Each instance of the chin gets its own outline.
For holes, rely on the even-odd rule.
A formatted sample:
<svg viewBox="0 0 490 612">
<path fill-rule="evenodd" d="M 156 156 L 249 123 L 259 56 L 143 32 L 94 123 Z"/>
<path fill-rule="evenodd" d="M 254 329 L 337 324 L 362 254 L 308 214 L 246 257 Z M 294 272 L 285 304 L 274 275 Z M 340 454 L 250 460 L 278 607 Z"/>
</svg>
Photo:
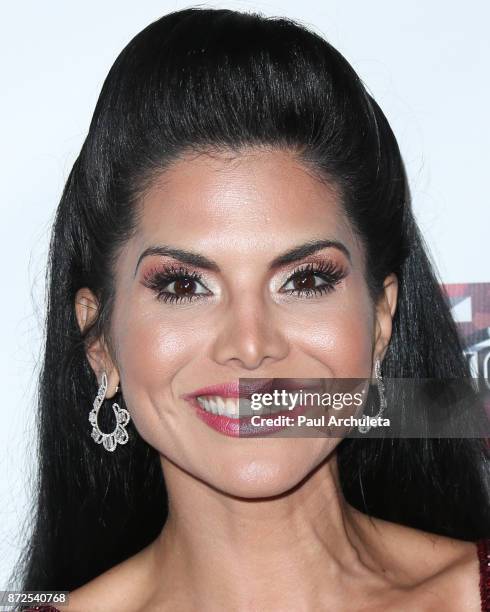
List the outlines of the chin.
<svg viewBox="0 0 490 612">
<path fill-rule="evenodd" d="M 311 474 L 320 462 L 326 458 L 324 454 L 316 457 L 309 456 L 295 457 L 291 454 L 275 458 L 255 458 L 251 460 L 238 462 L 237 461 L 216 473 L 207 476 L 207 482 L 224 493 L 236 497 L 248 499 L 267 498 L 287 494 Z"/>
</svg>

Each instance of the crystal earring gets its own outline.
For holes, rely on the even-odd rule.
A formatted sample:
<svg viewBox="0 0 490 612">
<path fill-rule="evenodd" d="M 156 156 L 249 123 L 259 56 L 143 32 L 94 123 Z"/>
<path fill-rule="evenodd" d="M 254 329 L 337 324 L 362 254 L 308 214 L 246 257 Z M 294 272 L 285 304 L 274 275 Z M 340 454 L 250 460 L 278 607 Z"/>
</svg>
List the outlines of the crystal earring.
<svg viewBox="0 0 490 612">
<path fill-rule="evenodd" d="M 380 408 L 378 412 L 374 417 L 369 417 L 376 419 L 382 415 L 387 405 L 385 394 L 385 388 L 383 380 L 381 373 L 381 363 L 378 358 L 375 363 L 375 374 L 379 398 Z M 358 425 L 358 429 L 360 433 L 367 433 L 371 428 L 370 423 L 365 425 Z"/>
<path fill-rule="evenodd" d="M 107 377 L 105 372 L 102 373 L 102 381 L 99 387 L 98 391 L 88 418 L 93 427 L 91 435 L 95 442 L 99 444 L 102 443 L 104 447 L 107 451 L 114 451 L 118 443 L 122 445 L 127 443 L 129 438 L 125 427 L 128 423 L 130 419 L 129 412 L 125 409 L 121 408 L 117 403 L 113 403 L 112 407 L 115 415 L 117 424 L 114 430 L 110 433 L 102 433 L 98 425 L 97 418 L 101 406 L 104 401 L 107 389 Z"/>
</svg>

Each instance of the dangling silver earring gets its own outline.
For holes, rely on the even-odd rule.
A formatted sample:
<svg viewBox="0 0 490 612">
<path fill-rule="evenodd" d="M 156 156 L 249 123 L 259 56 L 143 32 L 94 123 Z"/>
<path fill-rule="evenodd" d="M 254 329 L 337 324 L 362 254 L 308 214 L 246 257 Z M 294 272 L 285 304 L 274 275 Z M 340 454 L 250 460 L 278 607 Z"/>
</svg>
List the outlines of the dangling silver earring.
<svg viewBox="0 0 490 612">
<path fill-rule="evenodd" d="M 381 363 L 379 359 L 376 359 L 375 366 L 375 375 L 376 379 L 379 398 L 380 409 L 376 415 L 370 418 L 375 418 L 381 417 L 387 405 L 385 394 L 385 386 L 382 378 L 381 371 Z M 365 425 L 358 425 L 358 429 L 360 433 L 367 433 L 371 428 L 370 423 Z"/>
<path fill-rule="evenodd" d="M 107 377 L 105 372 L 102 373 L 102 381 L 99 387 L 98 391 L 88 418 L 93 427 L 91 435 L 95 442 L 99 444 L 102 443 L 104 447 L 107 451 L 114 451 L 118 443 L 122 445 L 127 443 L 129 438 L 125 427 L 128 423 L 130 419 L 129 412 L 125 409 L 121 408 L 117 403 L 113 403 L 112 407 L 116 418 L 116 428 L 110 433 L 102 433 L 99 427 L 97 420 L 98 413 L 106 395 L 107 387 Z"/>
</svg>

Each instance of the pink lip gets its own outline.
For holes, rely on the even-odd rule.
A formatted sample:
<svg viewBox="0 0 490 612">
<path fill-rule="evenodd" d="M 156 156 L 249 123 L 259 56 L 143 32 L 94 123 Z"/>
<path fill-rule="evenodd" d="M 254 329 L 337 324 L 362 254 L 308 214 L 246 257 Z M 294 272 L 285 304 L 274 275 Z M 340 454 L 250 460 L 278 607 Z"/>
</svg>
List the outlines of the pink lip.
<svg viewBox="0 0 490 612">
<path fill-rule="evenodd" d="M 268 435 L 283 429 L 287 426 L 277 425 L 265 425 L 257 426 L 252 424 L 252 416 L 242 417 L 234 419 L 229 417 L 208 412 L 202 408 L 196 399 L 193 397 L 187 400 L 194 408 L 197 416 L 210 427 L 223 434 L 232 437 L 246 437 Z M 295 417 L 297 415 L 302 414 L 311 407 L 298 406 L 292 410 L 287 409 L 278 413 L 271 415 L 263 415 L 257 414 L 266 418 L 285 416 Z"/>
<path fill-rule="evenodd" d="M 218 395 L 227 398 L 240 398 L 240 385 L 238 380 L 231 382 L 213 385 L 202 388 L 182 396 L 185 399 L 191 399 L 199 396 L 208 395 Z M 242 383 L 242 398 L 251 391 L 258 392 L 271 384 L 274 379 L 263 379 L 260 384 L 253 383 L 253 389 L 251 383 Z"/>
<path fill-rule="evenodd" d="M 318 389 L 318 382 L 312 385 L 308 384 L 300 384 L 293 379 L 281 378 L 258 378 L 254 380 L 247 379 L 237 380 L 225 383 L 213 385 L 198 389 L 190 393 L 184 394 L 180 397 L 187 400 L 200 396 L 209 395 L 218 395 L 227 398 L 249 397 L 251 393 L 271 393 L 274 389 L 295 390 L 304 389 L 309 390 L 314 389 Z M 280 381 L 278 385 L 275 381 Z"/>
<path fill-rule="evenodd" d="M 208 412 L 201 407 L 196 398 L 205 395 L 216 395 L 227 398 L 249 397 L 252 392 L 270 392 L 275 388 L 288 390 L 311 389 L 318 389 L 318 384 L 313 386 L 295 383 L 294 379 L 285 379 L 281 385 L 274 384 L 275 379 L 259 379 L 260 383 L 247 380 L 240 382 L 236 381 L 204 387 L 190 393 L 180 396 L 187 401 L 194 407 L 196 415 L 210 427 L 223 434 L 233 437 L 247 437 L 261 435 L 268 435 L 286 428 L 280 425 L 268 426 L 264 425 L 258 426 L 252 424 L 252 416 L 242 417 L 234 419 L 223 415 L 219 415 Z M 271 417 L 286 416 L 294 417 L 305 412 L 309 407 L 298 406 L 292 410 L 287 409 L 271 416 Z M 256 415 L 269 418 L 269 415 L 261 415 L 259 411 Z"/>
</svg>

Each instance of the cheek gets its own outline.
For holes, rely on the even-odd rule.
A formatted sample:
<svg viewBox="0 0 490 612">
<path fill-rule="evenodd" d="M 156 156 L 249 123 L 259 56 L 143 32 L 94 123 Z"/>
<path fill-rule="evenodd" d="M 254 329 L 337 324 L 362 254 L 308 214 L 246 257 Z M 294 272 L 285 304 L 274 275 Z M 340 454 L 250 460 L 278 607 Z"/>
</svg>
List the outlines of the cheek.
<svg viewBox="0 0 490 612">
<path fill-rule="evenodd" d="M 113 330 L 118 358 L 118 367 L 124 386 L 124 396 L 128 407 L 133 409 L 136 421 L 143 419 L 146 421 L 164 417 L 170 419 L 175 418 L 177 403 L 172 395 L 173 388 L 172 380 L 199 351 L 200 339 L 193 324 L 175 320 L 175 317 L 167 316 L 164 310 L 154 305 L 149 309 L 141 308 L 141 304 L 132 308 L 127 304 L 119 313 L 115 308 L 113 320 Z"/>
<path fill-rule="evenodd" d="M 372 303 L 363 290 L 357 289 L 330 299 L 326 299 L 324 303 L 308 309 L 307 316 L 296 318 L 294 325 L 290 327 L 291 341 L 328 371 L 328 376 L 335 378 L 363 378 L 371 376 L 374 324 Z"/>
</svg>

